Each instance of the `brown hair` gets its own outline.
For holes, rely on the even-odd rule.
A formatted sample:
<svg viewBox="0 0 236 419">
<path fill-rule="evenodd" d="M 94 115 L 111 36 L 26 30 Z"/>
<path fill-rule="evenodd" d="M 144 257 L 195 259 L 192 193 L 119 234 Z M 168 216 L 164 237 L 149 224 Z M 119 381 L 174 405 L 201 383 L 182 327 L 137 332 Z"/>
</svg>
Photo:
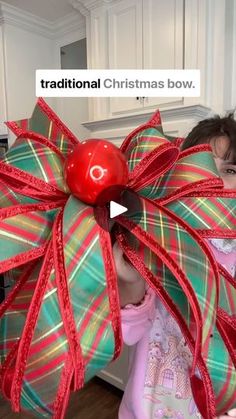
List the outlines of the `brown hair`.
<svg viewBox="0 0 236 419">
<path fill-rule="evenodd" d="M 229 147 L 224 157 L 226 159 L 228 158 L 229 154 L 233 153 L 233 159 L 236 163 L 236 122 L 232 113 L 224 117 L 217 116 L 203 120 L 198 123 L 186 137 L 181 148 L 183 150 L 187 149 L 196 145 L 208 143 L 213 139 L 217 141 L 217 137 L 225 136 L 229 138 L 230 142 Z"/>
</svg>

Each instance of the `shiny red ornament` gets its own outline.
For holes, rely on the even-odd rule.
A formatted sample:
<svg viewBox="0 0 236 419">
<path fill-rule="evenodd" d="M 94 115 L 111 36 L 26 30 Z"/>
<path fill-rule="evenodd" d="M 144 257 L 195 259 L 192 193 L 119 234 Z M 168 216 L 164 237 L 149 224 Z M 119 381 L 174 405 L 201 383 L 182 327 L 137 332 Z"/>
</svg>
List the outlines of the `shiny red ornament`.
<svg viewBox="0 0 236 419">
<path fill-rule="evenodd" d="M 126 186 L 128 181 L 128 166 L 124 155 L 115 145 L 107 141 L 98 139 L 91 139 L 78 144 L 68 157 L 65 166 L 65 179 L 72 194 L 84 202 L 92 205 L 97 204 L 100 196 L 106 196 L 106 201 L 115 199 L 115 195 L 118 188 Z M 107 195 L 103 191 L 110 191 Z"/>
</svg>

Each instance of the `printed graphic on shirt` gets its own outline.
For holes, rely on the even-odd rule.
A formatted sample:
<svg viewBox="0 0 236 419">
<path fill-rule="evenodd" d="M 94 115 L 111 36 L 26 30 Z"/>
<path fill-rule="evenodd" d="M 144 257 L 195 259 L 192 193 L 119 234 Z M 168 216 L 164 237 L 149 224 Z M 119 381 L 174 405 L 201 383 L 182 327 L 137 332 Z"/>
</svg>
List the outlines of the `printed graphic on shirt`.
<svg viewBox="0 0 236 419">
<path fill-rule="evenodd" d="M 214 254 L 217 261 L 234 277 L 236 276 L 236 239 L 209 239 L 210 246 Z"/>
<path fill-rule="evenodd" d="M 151 419 L 164 418 L 182 419 L 195 418 L 201 418 L 192 397 L 188 370 L 192 360 L 192 355 L 186 343 L 176 322 L 169 314 L 161 303 L 157 300 L 156 315 L 150 334 L 148 357 L 144 387 L 143 406 L 146 416 Z"/>
<path fill-rule="evenodd" d="M 143 408 L 148 419 L 166 418 L 181 419 L 190 419 L 201 418 L 192 396 L 188 372 L 188 368 L 191 364 L 192 356 L 177 324 L 167 311 L 158 298 L 156 301 L 156 316 L 150 334 L 143 399 Z M 209 239 L 208 243 L 217 261 L 224 266 L 227 271 L 234 277 L 236 276 L 236 239 Z"/>
<path fill-rule="evenodd" d="M 225 254 L 229 254 L 233 252 L 236 252 L 236 239 L 232 239 L 228 238 L 224 239 L 216 239 L 212 238 L 214 239 L 209 239 L 209 240 L 214 247 L 221 252 L 222 252 Z"/>
</svg>

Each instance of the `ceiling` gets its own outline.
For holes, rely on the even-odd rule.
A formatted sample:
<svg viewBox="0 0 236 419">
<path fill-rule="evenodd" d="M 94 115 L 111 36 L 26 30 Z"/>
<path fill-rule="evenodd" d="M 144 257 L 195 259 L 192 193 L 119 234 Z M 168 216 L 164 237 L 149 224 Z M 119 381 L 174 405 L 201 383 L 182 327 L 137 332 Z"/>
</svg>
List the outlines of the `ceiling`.
<svg viewBox="0 0 236 419">
<path fill-rule="evenodd" d="M 3 0 L 4 3 L 11 5 L 40 17 L 54 22 L 75 11 L 75 9 L 69 4 L 68 0 Z"/>
</svg>

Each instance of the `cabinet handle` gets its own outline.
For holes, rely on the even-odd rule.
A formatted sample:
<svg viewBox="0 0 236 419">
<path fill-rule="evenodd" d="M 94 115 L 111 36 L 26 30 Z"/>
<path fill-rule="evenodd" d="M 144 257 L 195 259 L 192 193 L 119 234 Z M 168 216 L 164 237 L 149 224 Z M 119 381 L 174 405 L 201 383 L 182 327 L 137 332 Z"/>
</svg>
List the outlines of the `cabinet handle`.
<svg viewBox="0 0 236 419">
<path fill-rule="evenodd" d="M 140 104 L 143 104 L 145 100 L 147 102 L 148 101 L 148 97 L 136 97 L 136 100 L 140 101 Z"/>
</svg>

